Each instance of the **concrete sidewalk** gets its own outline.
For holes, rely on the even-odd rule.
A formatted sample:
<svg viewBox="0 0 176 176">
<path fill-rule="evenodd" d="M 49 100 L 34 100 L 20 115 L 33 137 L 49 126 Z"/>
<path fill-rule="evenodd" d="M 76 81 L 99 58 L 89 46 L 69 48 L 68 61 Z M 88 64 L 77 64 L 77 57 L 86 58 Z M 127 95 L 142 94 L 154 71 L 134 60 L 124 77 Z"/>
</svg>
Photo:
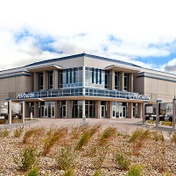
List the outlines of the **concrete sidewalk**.
<svg viewBox="0 0 176 176">
<path fill-rule="evenodd" d="M 163 127 L 160 126 L 157 128 L 153 125 L 145 124 L 144 126 L 142 123 L 142 119 L 136 118 L 130 119 L 126 118 L 110 119 L 95 119 L 87 118 L 85 122 L 91 125 L 92 125 L 100 123 L 102 124 L 102 128 L 104 129 L 110 126 L 113 127 L 117 128 L 119 131 L 127 133 L 132 133 L 135 129 L 140 128 L 146 128 L 158 129 L 162 131 L 165 137 L 166 136 L 168 135 L 168 131 L 172 131 L 173 130 L 171 127 L 161 126 Z M 61 126 L 70 127 L 75 126 L 79 126 L 83 124 L 84 123 L 82 118 L 71 119 L 67 119 L 49 118 L 38 118 L 38 119 L 23 123 L 15 123 L 10 125 L 6 124 L 4 125 L 0 125 L 0 129 L 7 128 L 15 128 L 21 126 L 28 126 L 33 127 L 42 126 L 48 128 L 49 128 L 54 125 L 59 127 Z"/>
</svg>

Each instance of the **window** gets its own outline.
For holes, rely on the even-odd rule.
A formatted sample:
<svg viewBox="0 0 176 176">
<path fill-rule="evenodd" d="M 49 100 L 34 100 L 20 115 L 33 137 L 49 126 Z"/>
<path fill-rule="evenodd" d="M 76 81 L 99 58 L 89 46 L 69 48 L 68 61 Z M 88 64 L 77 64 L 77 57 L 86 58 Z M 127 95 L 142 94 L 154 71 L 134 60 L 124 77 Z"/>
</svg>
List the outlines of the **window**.
<svg viewBox="0 0 176 176">
<path fill-rule="evenodd" d="M 82 67 L 76 67 L 74 68 L 69 68 L 61 71 L 61 69 L 58 73 L 58 80 L 59 78 L 58 83 L 59 85 L 58 86 L 59 88 L 72 87 L 76 87 L 76 86 L 78 87 L 83 85 L 83 80 L 82 73 L 83 75 L 82 71 Z"/>
<path fill-rule="evenodd" d="M 115 72 L 115 88 L 116 90 L 120 90 L 120 81 L 121 83 L 120 78 L 120 72 Z"/>
<path fill-rule="evenodd" d="M 53 89 L 53 71 L 48 71 L 48 89 Z"/>
<path fill-rule="evenodd" d="M 110 89 L 110 72 L 109 71 L 105 71 L 105 88 Z"/>
<path fill-rule="evenodd" d="M 101 69 L 92 67 L 86 67 L 85 70 L 85 85 L 88 86 L 92 87 L 105 88 L 105 71 Z"/>
<path fill-rule="evenodd" d="M 124 76 L 124 90 L 129 91 L 129 74 L 125 73 Z"/>
<path fill-rule="evenodd" d="M 42 90 L 43 88 L 43 72 L 39 72 L 38 75 L 38 90 Z"/>
</svg>

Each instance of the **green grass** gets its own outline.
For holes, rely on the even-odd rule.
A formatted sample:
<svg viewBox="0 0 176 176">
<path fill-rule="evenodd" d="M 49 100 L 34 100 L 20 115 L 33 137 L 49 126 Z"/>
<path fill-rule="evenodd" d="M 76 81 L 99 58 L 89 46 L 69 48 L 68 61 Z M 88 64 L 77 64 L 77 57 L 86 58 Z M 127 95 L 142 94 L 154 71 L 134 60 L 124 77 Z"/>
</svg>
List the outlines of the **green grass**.
<svg viewBox="0 0 176 176">
<path fill-rule="evenodd" d="M 24 171 L 27 171 L 31 169 L 36 166 L 37 166 L 38 162 L 37 157 L 38 159 L 38 156 L 36 152 L 36 149 L 32 148 L 25 148 L 25 150 L 24 148 L 20 154 L 19 158 L 14 158 L 15 163 L 19 165 L 20 169 Z"/>
<path fill-rule="evenodd" d="M 138 164 L 134 164 L 136 165 L 132 165 L 126 175 L 127 176 L 142 176 L 143 168 L 143 166 Z"/>
<path fill-rule="evenodd" d="M 56 160 L 58 168 L 62 170 L 67 171 L 71 169 L 74 169 L 76 167 L 76 163 L 75 161 L 77 154 L 76 156 L 76 152 L 75 154 L 73 149 L 72 151 L 72 149 L 68 147 L 65 147 L 61 149 L 56 155 Z"/>
<path fill-rule="evenodd" d="M 118 166 L 119 168 L 124 170 L 128 170 L 131 163 L 130 162 L 130 161 L 127 156 L 121 153 L 117 153 L 116 155 L 115 153 L 115 162 Z"/>
</svg>

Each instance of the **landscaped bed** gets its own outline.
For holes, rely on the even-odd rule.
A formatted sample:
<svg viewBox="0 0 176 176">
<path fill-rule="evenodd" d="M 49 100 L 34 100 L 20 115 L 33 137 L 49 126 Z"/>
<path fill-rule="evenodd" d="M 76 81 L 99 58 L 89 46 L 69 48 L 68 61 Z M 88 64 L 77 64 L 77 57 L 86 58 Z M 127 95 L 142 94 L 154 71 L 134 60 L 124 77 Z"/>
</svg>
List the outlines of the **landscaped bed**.
<svg viewBox="0 0 176 176">
<path fill-rule="evenodd" d="M 98 124 L 91 126 L 87 124 L 83 126 L 61 127 L 51 126 L 51 128 L 37 127 L 19 127 L 15 129 L 4 129 L 0 131 L 0 175 L 22 175 L 35 176 L 39 175 L 46 176 L 74 176 L 100 176 L 98 175 L 106 176 L 126 176 L 138 176 L 142 175 L 151 176 L 167 176 L 176 175 L 176 133 L 168 133 L 168 137 L 166 140 L 160 131 L 140 128 L 134 131 L 131 135 L 127 132 L 123 133 L 112 127 L 102 128 L 101 124 Z"/>
</svg>

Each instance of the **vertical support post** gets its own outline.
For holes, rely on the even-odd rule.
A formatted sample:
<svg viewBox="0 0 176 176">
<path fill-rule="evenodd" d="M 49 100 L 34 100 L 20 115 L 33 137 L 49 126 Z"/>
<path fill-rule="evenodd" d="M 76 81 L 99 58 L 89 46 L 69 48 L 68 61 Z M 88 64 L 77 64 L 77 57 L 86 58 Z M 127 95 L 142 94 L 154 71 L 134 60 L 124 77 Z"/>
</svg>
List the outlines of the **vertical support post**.
<svg viewBox="0 0 176 176">
<path fill-rule="evenodd" d="M 34 102 L 34 117 L 37 118 L 39 117 L 39 111 L 38 102 Z"/>
<path fill-rule="evenodd" d="M 128 105 L 128 118 L 133 118 L 133 102 L 129 102 Z"/>
<path fill-rule="evenodd" d="M 54 115 L 55 113 L 55 118 L 59 118 L 60 114 L 60 110 L 59 106 L 58 101 L 55 101 L 55 111 Z"/>
<path fill-rule="evenodd" d="M 96 101 L 96 106 L 95 111 L 96 109 L 95 114 L 98 119 L 102 118 L 100 117 L 101 115 L 101 111 L 100 113 L 101 109 L 100 111 L 101 101 L 99 100 Z"/>
<path fill-rule="evenodd" d="M 115 73 L 113 69 L 111 72 L 111 87 L 110 85 L 112 91 L 113 90 L 115 89 Z"/>
<path fill-rule="evenodd" d="M 85 100 L 83 100 L 82 103 L 82 119 L 81 126 L 86 124 L 86 120 L 85 111 Z"/>
<path fill-rule="evenodd" d="M 65 117 L 69 118 L 72 118 L 72 102 L 73 101 L 69 100 L 67 102 L 67 116 Z"/>
<path fill-rule="evenodd" d="M 22 101 L 22 123 L 26 122 L 25 121 L 25 101 Z"/>
<path fill-rule="evenodd" d="M 159 102 L 160 102 L 162 101 L 158 100 L 156 102 L 156 127 L 158 127 L 159 123 Z"/>
<path fill-rule="evenodd" d="M 145 103 L 141 103 L 143 104 L 138 104 L 139 106 L 139 110 L 142 109 L 142 114 L 143 118 L 142 116 L 143 121 L 143 125 L 144 125 L 146 121 L 145 112 Z M 140 114 L 141 114 L 141 113 L 140 112 Z"/>
<path fill-rule="evenodd" d="M 174 98 L 173 101 L 173 111 L 172 124 L 173 129 L 175 129 L 175 126 L 176 122 L 175 124 L 176 114 L 176 98 Z"/>
<path fill-rule="evenodd" d="M 130 91 L 133 92 L 133 77 L 134 77 L 132 72 L 130 75 Z"/>
<path fill-rule="evenodd" d="M 111 119 L 112 119 L 113 115 L 112 102 L 113 101 L 109 101 L 108 103 L 107 112 L 107 117 Z"/>
<path fill-rule="evenodd" d="M 9 100 L 8 103 L 8 124 L 11 124 L 12 122 L 12 100 Z"/>
<path fill-rule="evenodd" d="M 145 115 L 145 103 L 138 103 L 138 107 L 137 108 L 138 108 L 138 113 L 137 116 L 138 118 L 143 119 Z M 136 108 L 136 107 L 135 108 Z"/>
<path fill-rule="evenodd" d="M 54 89 L 58 89 L 58 70 L 55 69 L 53 72 L 54 78 Z"/>
<path fill-rule="evenodd" d="M 37 91 L 38 89 L 38 75 L 35 71 L 34 73 L 34 91 Z"/>
</svg>

